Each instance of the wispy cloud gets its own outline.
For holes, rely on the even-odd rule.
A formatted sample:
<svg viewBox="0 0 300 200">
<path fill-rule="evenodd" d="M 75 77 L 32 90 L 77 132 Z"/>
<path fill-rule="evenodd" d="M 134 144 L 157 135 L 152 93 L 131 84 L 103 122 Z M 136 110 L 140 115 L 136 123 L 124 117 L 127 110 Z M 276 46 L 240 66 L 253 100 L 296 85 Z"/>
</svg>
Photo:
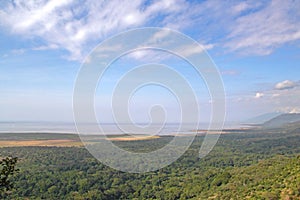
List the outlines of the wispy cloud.
<svg viewBox="0 0 300 200">
<path fill-rule="evenodd" d="M 229 48 L 230 51 L 238 51 L 244 54 L 251 54 L 266 55 L 272 53 L 276 48 L 281 46 L 286 43 L 298 40 L 300 39 L 300 23 L 299 19 L 300 15 L 299 11 L 300 9 L 300 1 L 285 1 L 275 0 L 262 6 L 262 8 L 241 16 L 236 19 L 230 28 L 231 32 L 227 37 L 228 41 L 225 42 L 225 47 Z M 246 5 L 241 8 L 247 7 Z"/>
<path fill-rule="evenodd" d="M 27 50 L 22 48 L 20 49 L 15 49 L 11 50 L 11 53 L 16 55 L 20 55 L 25 53 L 26 51 Z"/>
<path fill-rule="evenodd" d="M 55 44 L 51 44 L 49 45 L 45 45 L 34 47 L 31 49 L 37 51 L 49 50 L 54 49 L 58 49 L 59 47 L 59 46 Z"/>
<path fill-rule="evenodd" d="M 5 7 L 0 10 L 0 18 L 1 23 L 9 27 L 15 33 L 24 35 L 29 38 L 34 37 L 38 37 L 44 40 L 47 44 L 47 46 L 51 46 L 55 45 L 70 52 L 70 59 L 79 60 L 92 48 L 88 45 L 95 44 L 109 34 L 119 31 L 145 24 L 162 13 L 169 15 L 176 15 L 184 9 L 184 2 L 179 0 L 168 0 L 151 3 L 147 5 L 141 1 L 137 0 L 126 2 L 118 0 L 108 1 L 74 1 L 70 0 L 66 1 L 55 1 L 57 0 L 47 1 L 43 0 L 38 2 L 32 1 L 22 1 L 18 0 L 13 2 L 7 2 Z"/>
<path fill-rule="evenodd" d="M 147 49 L 145 50 L 139 50 L 133 51 L 126 55 L 125 58 L 129 59 L 133 59 L 138 61 L 149 62 L 159 62 L 163 60 L 169 59 L 172 56 L 170 55 L 164 51 L 155 50 Z"/>
<path fill-rule="evenodd" d="M 290 89 L 294 88 L 298 86 L 298 83 L 295 82 L 290 80 L 286 80 L 281 82 L 280 82 L 275 85 L 275 89 L 280 90 Z"/>
<path fill-rule="evenodd" d="M 67 0 L 63 1 L 50 0 L 30 1 L 15 0 L 17 1 L 7 1 L 0 9 L 0 24 L 10 29 L 14 34 L 18 34 L 28 38 L 38 38 L 44 43 L 32 48 L 36 50 L 51 49 L 64 49 L 70 53 L 69 59 L 80 60 L 99 42 L 109 35 L 131 28 L 146 26 L 159 26 L 172 28 L 183 31 L 188 27 L 193 27 L 196 37 L 205 44 L 214 44 L 214 47 L 227 49 L 231 52 L 238 52 L 244 54 L 253 54 L 264 55 L 272 53 L 278 47 L 300 39 L 300 2 L 289 0 L 284 1 L 276 0 L 271 2 L 237 1 L 214 1 L 192 2 L 181 0 L 145 1 L 141 0 L 123 1 L 119 0 L 103 1 L 96 1 L 92 0 L 82 1 Z"/>
<path fill-rule="evenodd" d="M 241 74 L 240 73 L 240 72 L 236 70 L 222 70 L 221 73 L 223 75 L 233 76 Z"/>
<path fill-rule="evenodd" d="M 199 45 L 195 46 L 197 45 L 187 45 L 180 47 L 179 47 L 177 51 L 181 53 L 182 56 L 187 57 L 197 54 L 199 54 L 206 50 L 212 49 L 214 45 L 212 44 L 208 44 L 204 45 L 199 44 Z"/>
</svg>

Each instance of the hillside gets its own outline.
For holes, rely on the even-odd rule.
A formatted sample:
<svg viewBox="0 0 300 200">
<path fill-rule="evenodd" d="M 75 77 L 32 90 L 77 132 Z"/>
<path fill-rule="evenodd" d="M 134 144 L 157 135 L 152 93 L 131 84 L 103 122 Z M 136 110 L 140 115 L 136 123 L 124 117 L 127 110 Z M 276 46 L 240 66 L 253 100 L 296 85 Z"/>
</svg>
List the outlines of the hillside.
<svg viewBox="0 0 300 200">
<path fill-rule="evenodd" d="M 262 124 L 284 113 L 280 112 L 270 112 L 272 113 L 267 113 L 260 115 L 257 116 L 249 119 L 243 122 L 243 124 L 256 125 Z"/>
<path fill-rule="evenodd" d="M 263 124 L 263 128 L 280 128 L 284 126 L 288 126 L 290 124 L 300 122 L 300 114 L 298 113 L 291 113 L 287 114 L 282 114 L 268 121 Z"/>
<path fill-rule="evenodd" d="M 264 160 L 254 165 L 240 168 L 234 168 L 230 170 L 226 171 L 228 179 L 225 184 L 221 182 L 221 180 L 225 180 L 223 176 L 219 176 L 223 179 L 220 178 L 220 185 L 211 189 L 216 194 L 211 198 L 213 195 L 208 193 L 207 197 L 210 197 L 210 199 L 273 199 L 299 199 L 300 193 L 300 155 L 290 158 L 283 156 L 277 156 L 270 159 Z"/>
</svg>

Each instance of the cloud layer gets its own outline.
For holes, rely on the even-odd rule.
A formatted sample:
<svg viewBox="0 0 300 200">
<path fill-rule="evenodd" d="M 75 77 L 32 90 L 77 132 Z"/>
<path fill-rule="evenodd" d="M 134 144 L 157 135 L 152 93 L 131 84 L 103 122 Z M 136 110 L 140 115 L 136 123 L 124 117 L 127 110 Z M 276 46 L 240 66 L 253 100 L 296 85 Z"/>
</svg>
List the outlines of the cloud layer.
<svg viewBox="0 0 300 200">
<path fill-rule="evenodd" d="M 285 1 L 276 0 L 271 2 L 235 1 L 217 1 L 191 2 L 183 0 L 145 1 L 140 0 L 126 1 L 117 0 L 105 1 L 82 0 L 78 1 L 70 0 L 61 1 L 51 0 L 27 1 L 18 0 L 1 3 L 0 16 L 0 25 L 7 28 L 15 34 L 31 39 L 39 38 L 40 44 L 31 48 L 35 50 L 62 49 L 69 52 L 69 59 L 80 60 L 99 42 L 112 34 L 132 28 L 146 26 L 157 26 L 173 28 L 178 30 L 185 31 L 187 27 L 193 27 L 193 37 L 214 48 L 218 47 L 231 52 L 236 52 L 244 54 L 255 54 L 264 55 L 272 53 L 275 49 L 283 45 L 300 39 L 300 1 L 289 0 Z"/>
<path fill-rule="evenodd" d="M 250 4 L 244 2 L 239 5 L 241 5 L 240 12 L 244 12 L 246 10 L 253 12 L 239 17 L 235 22 L 235 26 L 231 26 L 231 32 L 228 36 L 229 41 L 225 45 L 231 50 L 243 50 L 243 53 L 251 53 L 265 55 L 272 53 L 277 48 L 284 44 L 300 39 L 300 23 L 299 19 L 300 15 L 299 11 L 300 9 L 300 1 L 280 1 L 276 0 L 263 4 Z"/>
</svg>

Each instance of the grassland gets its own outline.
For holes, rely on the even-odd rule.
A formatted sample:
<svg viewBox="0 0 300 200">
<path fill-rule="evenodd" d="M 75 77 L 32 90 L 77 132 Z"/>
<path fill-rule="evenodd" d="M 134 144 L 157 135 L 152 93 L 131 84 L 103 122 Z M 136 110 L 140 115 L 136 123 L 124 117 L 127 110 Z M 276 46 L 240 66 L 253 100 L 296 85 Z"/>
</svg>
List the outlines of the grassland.
<svg viewBox="0 0 300 200">
<path fill-rule="evenodd" d="M 84 146 L 80 139 L 78 135 L 74 134 L 67 134 L 45 133 L 0 133 L 0 147 L 14 147 L 39 146 L 52 147 L 50 146 L 59 147 L 79 147 Z M 88 140 L 91 143 L 95 142 L 100 139 L 100 140 L 105 139 L 113 141 L 134 141 L 147 140 L 158 139 L 160 136 L 156 136 L 134 135 L 136 136 L 128 135 L 112 135 L 106 138 L 103 136 L 88 135 Z"/>
<path fill-rule="evenodd" d="M 78 136 L 73 134 L 63 134 L 43 133 L 0 133 L 0 147 L 7 147 L 38 146 L 47 146 L 68 147 L 76 147 L 83 146 L 83 145 Z"/>
<path fill-rule="evenodd" d="M 65 140 L 59 139 L 61 140 L 20 140 L 16 141 L 14 140 L 0 141 L 0 147 L 12 147 L 29 146 L 47 146 L 66 147 L 70 147 L 83 146 L 83 143 L 79 141 L 64 139 Z"/>
</svg>

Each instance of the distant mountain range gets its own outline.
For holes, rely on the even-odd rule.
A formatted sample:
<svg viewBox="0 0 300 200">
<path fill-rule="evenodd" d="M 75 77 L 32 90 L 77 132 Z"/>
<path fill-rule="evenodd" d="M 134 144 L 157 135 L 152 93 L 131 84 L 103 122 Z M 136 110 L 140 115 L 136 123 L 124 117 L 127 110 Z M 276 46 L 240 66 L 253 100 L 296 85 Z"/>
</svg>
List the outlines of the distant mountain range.
<svg viewBox="0 0 300 200">
<path fill-rule="evenodd" d="M 268 113 L 252 118 L 248 120 L 243 123 L 245 125 L 249 125 L 259 127 L 266 129 L 287 128 L 295 129 L 299 129 L 300 131 L 300 113 L 286 113 L 274 112 L 272 113 Z"/>
<path fill-rule="evenodd" d="M 285 114 L 281 112 L 273 112 L 271 113 L 266 113 L 249 119 L 243 122 L 243 124 L 254 125 L 260 125 L 280 115 Z"/>
<path fill-rule="evenodd" d="M 263 129 L 264 128 L 269 128 L 267 129 L 274 128 L 279 128 L 283 127 L 292 126 L 294 127 L 299 126 L 300 128 L 300 113 L 290 113 L 286 114 L 282 114 L 271 119 L 262 124 Z"/>
</svg>

